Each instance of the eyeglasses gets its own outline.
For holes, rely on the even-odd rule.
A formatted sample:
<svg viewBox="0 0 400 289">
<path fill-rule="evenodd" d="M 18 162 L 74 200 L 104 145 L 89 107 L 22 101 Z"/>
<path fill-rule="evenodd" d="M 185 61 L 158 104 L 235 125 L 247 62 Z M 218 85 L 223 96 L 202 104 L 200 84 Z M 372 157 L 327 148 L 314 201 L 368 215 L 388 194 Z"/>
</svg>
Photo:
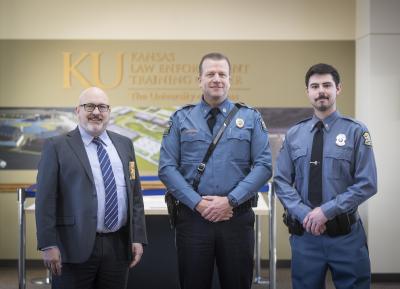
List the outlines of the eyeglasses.
<svg viewBox="0 0 400 289">
<path fill-rule="evenodd" d="M 93 112 L 96 108 L 97 107 L 100 113 L 101 112 L 105 112 L 109 111 L 110 107 L 109 105 L 103 104 L 98 104 L 98 105 L 91 103 L 85 103 L 87 104 L 82 104 L 79 106 L 83 107 L 86 112 Z"/>
</svg>

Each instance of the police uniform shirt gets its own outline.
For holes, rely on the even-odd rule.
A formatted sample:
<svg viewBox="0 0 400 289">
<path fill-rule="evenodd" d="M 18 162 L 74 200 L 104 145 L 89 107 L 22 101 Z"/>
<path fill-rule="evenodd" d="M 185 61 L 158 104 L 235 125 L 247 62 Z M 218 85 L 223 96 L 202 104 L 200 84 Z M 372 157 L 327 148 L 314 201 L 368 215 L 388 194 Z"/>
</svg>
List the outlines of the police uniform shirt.
<svg viewBox="0 0 400 289">
<path fill-rule="evenodd" d="M 322 170 L 322 202 L 321 209 L 327 218 L 332 219 L 338 214 L 355 211 L 360 204 L 376 193 L 377 183 L 377 173 L 371 139 L 368 130 L 362 123 L 347 117 L 342 116 L 339 112 L 335 112 L 323 120 L 324 126 L 324 140 Z M 308 202 L 308 183 L 313 136 L 316 129 L 315 125 L 320 120 L 314 116 L 297 124 L 288 131 L 276 164 L 274 180 L 276 187 L 276 193 L 286 208 L 301 222 L 312 209 L 312 205 Z"/>
<path fill-rule="evenodd" d="M 211 108 L 204 100 L 195 105 L 186 106 L 176 112 L 171 116 L 169 128 L 165 132 L 160 151 L 159 172 L 159 177 L 176 198 L 193 210 L 201 200 L 201 196 L 206 195 L 231 196 L 240 204 L 254 196 L 261 186 L 265 184 L 272 174 L 271 163 L 271 153 L 268 140 L 268 133 L 260 114 L 254 109 L 247 107 L 240 108 L 225 131 L 217 146 L 209 160 L 200 181 L 198 192 L 193 191 L 192 185 L 198 166 L 202 161 L 211 142 L 234 105 L 229 99 L 219 105 L 220 112 L 217 116 L 217 120 L 214 129 L 214 137 L 210 132 L 207 122 Z"/>
</svg>

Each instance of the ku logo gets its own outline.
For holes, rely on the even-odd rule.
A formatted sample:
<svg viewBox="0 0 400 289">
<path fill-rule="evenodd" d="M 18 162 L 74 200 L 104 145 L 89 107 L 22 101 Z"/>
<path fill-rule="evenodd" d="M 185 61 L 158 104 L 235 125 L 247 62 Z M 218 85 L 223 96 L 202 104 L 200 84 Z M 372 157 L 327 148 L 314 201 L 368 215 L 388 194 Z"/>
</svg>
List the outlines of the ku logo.
<svg viewBox="0 0 400 289">
<path fill-rule="evenodd" d="M 81 52 L 78 57 L 76 53 L 68 52 L 63 52 L 63 63 L 64 67 L 63 71 L 64 73 L 63 84 L 64 88 L 71 88 L 73 78 L 79 82 L 84 87 L 96 86 L 102 89 L 109 89 L 117 87 L 122 82 L 123 76 L 123 60 L 124 56 L 122 52 L 115 55 L 115 75 L 112 83 L 106 84 L 101 80 L 101 52 Z M 107 64 L 107 69 L 110 67 Z M 107 75 L 110 73 L 104 73 Z"/>
</svg>

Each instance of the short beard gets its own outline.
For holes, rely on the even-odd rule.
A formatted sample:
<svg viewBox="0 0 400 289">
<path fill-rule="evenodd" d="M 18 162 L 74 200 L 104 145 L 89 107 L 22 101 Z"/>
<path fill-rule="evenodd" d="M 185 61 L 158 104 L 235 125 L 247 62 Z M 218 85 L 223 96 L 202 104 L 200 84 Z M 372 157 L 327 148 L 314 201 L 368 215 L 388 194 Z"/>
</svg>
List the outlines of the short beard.
<svg viewBox="0 0 400 289">
<path fill-rule="evenodd" d="M 314 105 L 314 108 L 319 111 L 324 112 L 328 110 L 329 108 L 329 106 L 325 106 L 325 105 L 320 106 Z"/>
<path fill-rule="evenodd" d="M 317 106 L 319 105 L 315 104 L 313 106 L 317 111 L 324 112 L 330 110 L 334 105 L 334 103 L 330 103 L 332 104 Z"/>
<path fill-rule="evenodd" d="M 313 105 L 315 109 L 319 111 L 324 112 L 328 110 L 332 107 L 333 104 L 329 105 L 328 103 L 328 105 L 324 105 L 318 106 L 318 101 L 322 99 L 329 101 L 329 97 L 327 97 L 322 95 L 318 97 L 315 101 L 315 103 L 317 104 Z"/>
</svg>

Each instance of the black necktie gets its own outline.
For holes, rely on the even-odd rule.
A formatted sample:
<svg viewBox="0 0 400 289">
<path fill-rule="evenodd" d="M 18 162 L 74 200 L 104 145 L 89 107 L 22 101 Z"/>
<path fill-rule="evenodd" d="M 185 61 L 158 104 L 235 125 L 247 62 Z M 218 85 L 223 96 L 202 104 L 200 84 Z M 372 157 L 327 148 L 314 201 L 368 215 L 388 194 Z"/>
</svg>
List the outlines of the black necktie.
<svg viewBox="0 0 400 289">
<path fill-rule="evenodd" d="M 216 123 L 217 117 L 217 116 L 220 111 L 218 107 L 214 108 L 213 107 L 210 111 L 210 116 L 207 120 L 207 123 L 210 130 L 211 134 L 213 134 L 213 129 Z"/>
<path fill-rule="evenodd" d="M 322 173 L 323 151 L 323 122 L 319 121 L 316 125 L 316 131 L 314 135 L 311 155 L 309 179 L 308 198 L 311 203 L 314 207 L 320 206 L 322 199 Z"/>
</svg>

